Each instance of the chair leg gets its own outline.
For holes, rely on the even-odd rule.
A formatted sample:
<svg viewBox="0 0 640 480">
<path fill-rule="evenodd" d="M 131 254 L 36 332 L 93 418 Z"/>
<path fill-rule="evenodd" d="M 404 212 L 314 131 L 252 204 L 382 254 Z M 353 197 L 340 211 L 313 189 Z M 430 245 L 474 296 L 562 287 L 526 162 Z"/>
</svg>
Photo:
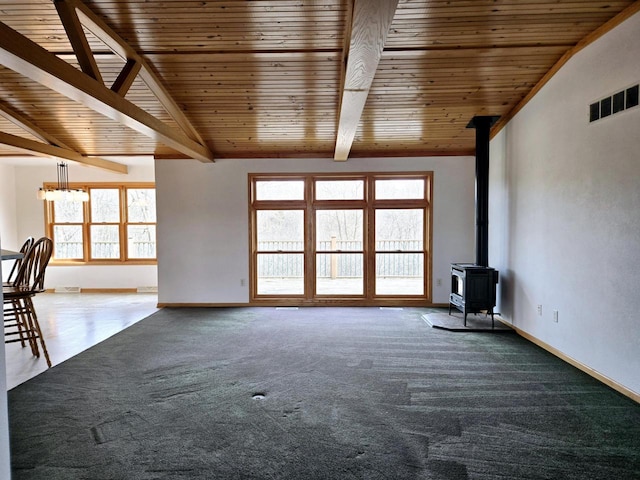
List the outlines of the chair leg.
<svg viewBox="0 0 640 480">
<path fill-rule="evenodd" d="M 24 326 L 20 319 L 19 314 L 20 311 L 19 300 L 13 300 L 12 303 L 13 310 L 17 328 L 19 333 L 20 342 L 23 349 L 25 346 L 25 335 L 28 339 L 29 332 L 26 328 L 23 334 Z"/>
<path fill-rule="evenodd" d="M 44 338 L 38 321 L 37 316 L 31 297 L 27 297 L 24 299 L 28 312 L 28 316 L 32 332 L 33 332 L 33 339 L 35 343 L 37 337 L 40 339 L 40 344 L 42 348 L 48 367 L 52 366 Z M 38 348 L 36 343 L 36 349 Z M 37 356 L 39 357 L 39 351 Z"/>
<path fill-rule="evenodd" d="M 37 341 L 38 336 L 37 332 L 34 328 L 31 315 L 30 301 L 30 297 L 23 298 L 23 312 L 24 324 L 29 335 L 29 340 L 31 344 L 32 351 L 34 356 L 40 359 L 40 353 Z"/>
<path fill-rule="evenodd" d="M 28 341 L 33 355 L 39 358 L 40 355 L 36 338 L 36 333 L 31 326 L 29 308 L 26 301 L 29 297 L 19 298 L 13 300 L 15 318 L 18 330 L 20 333 L 21 340 L 23 339 L 23 332 L 24 330 L 24 335 Z M 21 341 L 22 345 L 24 348 L 24 341 Z"/>
<path fill-rule="evenodd" d="M 9 322 L 8 327 L 14 327 L 17 329 L 20 343 L 23 348 L 25 347 L 25 336 L 29 335 L 27 331 L 23 331 L 24 327 L 20 320 L 18 312 L 20 311 L 20 307 L 17 299 L 13 299 L 5 301 L 3 310 L 4 320 L 5 326 Z M 10 334 L 15 336 L 15 331 Z M 6 308 L 8 304 L 10 307 Z"/>
</svg>

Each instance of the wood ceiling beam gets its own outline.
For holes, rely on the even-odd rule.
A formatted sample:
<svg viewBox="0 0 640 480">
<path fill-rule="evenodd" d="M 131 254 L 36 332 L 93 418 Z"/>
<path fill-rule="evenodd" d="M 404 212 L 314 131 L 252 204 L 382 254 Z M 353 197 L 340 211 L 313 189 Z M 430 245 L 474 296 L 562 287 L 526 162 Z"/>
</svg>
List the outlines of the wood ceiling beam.
<svg viewBox="0 0 640 480">
<path fill-rule="evenodd" d="M 140 63 L 132 59 L 129 59 L 120 73 L 112 85 L 111 90 L 124 97 L 135 80 L 142 67 Z"/>
<path fill-rule="evenodd" d="M 335 161 L 346 161 L 348 157 L 377 67 L 384 48 L 385 41 L 398 4 L 398 0 L 355 0 L 352 17 L 351 31 L 344 84 L 341 97 L 339 119 L 334 157 Z"/>
<path fill-rule="evenodd" d="M 59 159 L 73 161 L 81 164 L 101 168 L 113 172 L 125 174 L 129 172 L 127 165 L 121 164 L 100 158 L 85 156 L 73 150 L 53 145 L 32 140 L 6 133 L 0 131 L 0 143 L 16 149 L 40 156 L 51 157 Z"/>
<path fill-rule="evenodd" d="M 72 148 L 66 145 L 61 141 L 36 125 L 28 119 L 3 102 L 0 102 L 0 115 L 11 122 L 42 141 L 50 144 L 56 146 L 70 150 L 72 150 Z"/>
<path fill-rule="evenodd" d="M 118 122 L 168 146 L 181 153 L 203 162 L 213 162 L 213 155 L 208 147 L 190 138 L 181 131 L 177 131 L 127 100 L 88 75 L 79 74 L 77 69 L 4 24 L 0 21 L 0 63 L 6 67 L 29 78 Z"/>
<path fill-rule="evenodd" d="M 102 77 L 90 47 L 75 8 L 68 2 L 59 0 L 55 0 L 54 3 L 61 21 L 75 54 L 82 71 L 96 80 L 103 83 Z"/>
<path fill-rule="evenodd" d="M 0 115 L 40 140 L 52 146 L 60 148 L 54 152 L 58 152 L 58 158 L 62 158 L 87 165 L 95 166 L 118 173 L 127 173 L 127 166 L 114 162 L 94 157 L 87 157 L 76 151 L 54 136 L 50 134 L 10 107 L 2 102 L 0 102 Z M 51 150 L 43 150 L 42 146 L 39 142 L 29 143 L 32 140 L 24 139 L 29 141 L 27 143 L 17 140 L 23 137 L 13 136 L 4 137 L 4 140 L 12 142 L 3 144 L 23 150 L 25 150 L 37 156 L 51 156 Z"/>
<path fill-rule="evenodd" d="M 197 142 L 204 145 L 204 140 L 185 115 L 182 110 L 172 97 L 161 81 L 144 59 L 99 17 L 83 3 L 78 0 L 56 0 L 56 4 L 63 3 L 75 11 L 81 24 L 101 41 L 113 52 L 127 62 L 126 70 L 130 63 L 135 62 L 138 73 L 140 77 L 160 102 L 168 113 L 176 122 L 187 136 Z M 121 89 L 119 84 L 114 84 L 115 88 Z M 123 71 L 121 77 L 127 72 Z"/>
</svg>

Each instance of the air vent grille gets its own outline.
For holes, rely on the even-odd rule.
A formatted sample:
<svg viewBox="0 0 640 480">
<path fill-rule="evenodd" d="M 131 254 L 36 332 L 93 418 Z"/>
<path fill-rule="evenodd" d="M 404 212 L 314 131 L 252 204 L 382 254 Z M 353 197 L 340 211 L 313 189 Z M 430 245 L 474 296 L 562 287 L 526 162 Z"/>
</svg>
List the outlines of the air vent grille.
<svg viewBox="0 0 640 480">
<path fill-rule="evenodd" d="M 639 102 L 639 84 L 633 86 L 620 91 L 610 96 L 600 99 L 600 100 L 589 105 L 589 119 L 590 123 L 610 116 L 625 110 L 638 106 Z"/>
</svg>

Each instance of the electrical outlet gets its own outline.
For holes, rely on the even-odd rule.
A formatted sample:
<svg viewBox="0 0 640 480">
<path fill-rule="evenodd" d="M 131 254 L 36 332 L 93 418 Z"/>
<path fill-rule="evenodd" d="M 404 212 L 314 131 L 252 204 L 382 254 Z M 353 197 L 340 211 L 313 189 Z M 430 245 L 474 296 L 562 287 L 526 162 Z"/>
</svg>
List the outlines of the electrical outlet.
<svg viewBox="0 0 640 480">
<path fill-rule="evenodd" d="M 244 280 L 246 279 L 240 279 L 240 284 L 241 286 L 245 286 L 246 281 Z"/>
<path fill-rule="evenodd" d="M 558 321 L 558 310 L 554 310 L 553 313 L 553 320 L 556 324 Z"/>
<path fill-rule="evenodd" d="M 539 316 L 542 316 L 542 306 L 543 305 L 539 304 L 537 306 L 537 311 Z"/>
<path fill-rule="evenodd" d="M 440 278 L 436 279 L 436 285 L 437 287 L 441 287 L 442 285 L 442 280 L 443 279 Z"/>
</svg>

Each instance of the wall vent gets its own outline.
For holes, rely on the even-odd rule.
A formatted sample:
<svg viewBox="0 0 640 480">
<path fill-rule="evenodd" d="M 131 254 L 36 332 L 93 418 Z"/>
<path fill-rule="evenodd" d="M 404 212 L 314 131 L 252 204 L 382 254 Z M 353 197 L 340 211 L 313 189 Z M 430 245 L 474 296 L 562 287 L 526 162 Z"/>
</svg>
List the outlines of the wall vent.
<svg viewBox="0 0 640 480">
<path fill-rule="evenodd" d="M 639 102 L 639 95 L 640 85 L 634 85 L 634 86 L 624 89 L 610 96 L 601 99 L 589 105 L 589 122 L 591 123 L 598 120 L 615 114 L 628 109 L 638 106 Z"/>
<path fill-rule="evenodd" d="M 140 286 L 136 288 L 136 292 L 139 293 L 155 293 L 159 292 L 157 286 Z"/>
<path fill-rule="evenodd" d="M 81 288 L 78 286 L 66 286 L 64 287 L 55 287 L 54 292 L 57 293 L 81 293 Z"/>
</svg>

